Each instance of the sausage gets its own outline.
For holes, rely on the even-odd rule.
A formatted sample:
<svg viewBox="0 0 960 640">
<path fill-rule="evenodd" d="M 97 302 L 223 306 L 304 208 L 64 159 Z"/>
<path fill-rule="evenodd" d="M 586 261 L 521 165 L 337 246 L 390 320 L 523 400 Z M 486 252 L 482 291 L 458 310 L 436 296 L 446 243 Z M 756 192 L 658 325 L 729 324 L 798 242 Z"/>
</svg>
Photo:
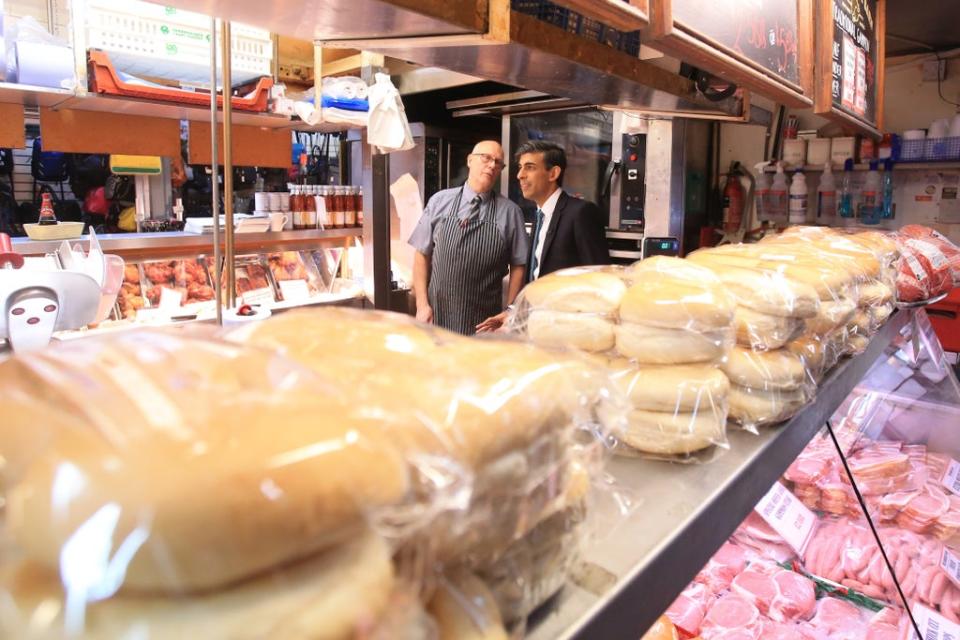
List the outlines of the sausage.
<svg viewBox="0 0 960 640">
<path fill-rule="evenodd" d="M 919 569 L 916 567 L 910 564 L 904 579 L 901 583 L 902 590 L 906 598 L 911 599 L 913 598 L 915 594 Z"/>
<path fill-rule="evenodd" d="M 845 557 L 850 560 L 846 569 L 847 574 L 851 576 L 860 576 L 863 571 L 868 565 L 877 549 L 858 544 L 858 549 L 854 550 L 850 549 Z"/>
<path fill-rule="evenodd" d="M 882 584 L 883 571 L 886 567 L 882 553 L 878 550 L 874 557 L 874 562 L 871 566 L 870 571 L 870 583 L 873 584 L 878 585 Z"/>
<path fill-rule="evenodd" d="M 827 547 L 822 560 L 822 571 L 821 576 L 838 583 L 843 577 L 843 573 L 840 564 L 841 555 L 846 544 L 846 540 L 840 536 L 836 536 Z"/>
<path fill-rule="evenodd" d="M 960 617 L 958 617 L 958 608 L 960 608 L 960 594 L 955 587 L 949 585 L 940 604 L 940 611 L 945 617 L 955 623 L 960 623 Z"/>
<path fill-rule="evenodd" d="M 807 549 L 804 560 L 807 570 L 815 575 L 819 575 L 819 562 L 827 537 L 823 535 L 819 535 L 812 540 Z"/>
<path fill-rule="evenodd" d="M 929 565 L 922 569 L 918 574 L 917 589 L 917 597 L 927 603 L 931 603 L 930 595 L 933 579 L 940 570 L 938 566 Z"/>
<path fill-rule="evenodd" d="M 895 572 L 897 580 L 902 582 L 905 579 L 907 571 L 910 568 L 912 557 L 909 549 L 905 544 L 901 549 L 895 565 Z"/>
<path fill-rule="evenodd" d="M 936 605 L 941 603 L 945 596 L 945 592 L 949 586 L 949 580 L 946 574 L 941 570 L 936 573 L 932 580 L 928 601 Z"/>
</svg>

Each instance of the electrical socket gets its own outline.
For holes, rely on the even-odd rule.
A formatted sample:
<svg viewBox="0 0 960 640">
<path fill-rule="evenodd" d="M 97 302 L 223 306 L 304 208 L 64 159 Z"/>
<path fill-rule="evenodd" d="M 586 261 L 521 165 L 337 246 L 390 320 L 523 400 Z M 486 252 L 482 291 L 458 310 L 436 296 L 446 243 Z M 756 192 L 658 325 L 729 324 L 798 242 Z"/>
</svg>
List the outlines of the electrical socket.
<svg viewBox="0 0 960 640">
<path fill-rule="evenodd" d="M 925 82 L 938 82 L 938 75 L 941 82 L 946 78 L 946 61 L 944 60 L 936 59 L 923 62 L 922 69 L 922 80 Z"/>
</svg>

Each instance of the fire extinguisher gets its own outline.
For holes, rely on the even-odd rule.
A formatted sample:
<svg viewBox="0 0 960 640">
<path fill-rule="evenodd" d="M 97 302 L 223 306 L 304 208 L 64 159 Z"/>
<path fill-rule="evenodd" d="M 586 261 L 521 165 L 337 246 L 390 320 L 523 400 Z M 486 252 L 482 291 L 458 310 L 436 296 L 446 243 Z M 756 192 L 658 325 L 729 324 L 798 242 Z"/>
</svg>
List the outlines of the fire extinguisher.
<svg viewBox="0 0 960 640">
<path fill-rule="evenodd" d="M 730 233 L 738 231 L 741 227 L 743 219 L 745 199 L 744 188 L 740 180 L 739 163 L 735 163 L 731 166 L 723 192 L 723 204 L 722 211 L 724 232 Z"/>
</svg>

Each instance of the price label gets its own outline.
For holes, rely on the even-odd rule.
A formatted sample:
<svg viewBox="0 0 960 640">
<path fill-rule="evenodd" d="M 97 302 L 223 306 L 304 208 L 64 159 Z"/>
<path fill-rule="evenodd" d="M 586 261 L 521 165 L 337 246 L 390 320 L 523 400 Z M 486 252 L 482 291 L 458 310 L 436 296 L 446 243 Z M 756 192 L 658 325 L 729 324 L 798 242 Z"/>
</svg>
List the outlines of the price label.
<svg viewBox="0 0 960 640">
<path fill-rule="evenodd" d="M 909 636 L 910 640 L 958 640 L 960 636 L 960 626 L 948 620 L 939 614 L 919 604 L 915 604 L 912 609 L 913 616 L 922 635 L 922 638 L 918 638 L 915 631 L 911 629 Z"/>
<path fill-rule="evenodd" d="M 309 300 L 311 296 L 307 281 L 301 279 L 299 280 L 288 280 L 279 282 L 279 288 L 285 302 L 305 302 Z"/>
<path fill-rule="evenodd" d="M 255 305 L 253 304 L 269 305 L 275 302 L 273 290 L 269 287 L 256 289 L 245 292 L 241 295 L 241 299 L 244 304 Z"/>
<path fill-rule="evenodd" d="M 165 287 L 161 287 L 161 295 L 159 301 L 158 308 L 165 311 L 174 311 L 179 312 L 183 299 L 183 295 L 181 291 L 176 290 Z"/>
<path fill-rule="evenodd" d="M 802 556 L 817 523 L 817 519 L 814 513 L 804 505 L 781 483 L 777 482 L 757 504 L 755 510 L 798 554 Z"/>
<path fill-rule="evenodd" d="M 942 479 L 942 485 L 956 495 L 960 495 L 960 462 L 951 459 L 946 471 Z"/>
<path fill-rule="evenodd" d="M 941 560 L 940 564 L 941 568 L 954 583 L 960 588 L 960 559 L 948 549 L 945 546 L 942 551 Z"/>
</svg>

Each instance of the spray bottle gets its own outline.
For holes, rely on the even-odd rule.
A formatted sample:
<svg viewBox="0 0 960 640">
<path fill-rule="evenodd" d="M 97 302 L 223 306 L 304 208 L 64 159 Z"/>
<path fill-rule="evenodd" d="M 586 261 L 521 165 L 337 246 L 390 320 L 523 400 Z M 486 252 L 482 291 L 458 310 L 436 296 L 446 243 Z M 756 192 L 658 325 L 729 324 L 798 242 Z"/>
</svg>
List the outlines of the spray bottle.
<svg viewBox="0 0 960 640">
<path fill-rule="evenodd" d="M 755 165 L 755 169 L 757 177 L 755 184 L 755 198 L 758 222 L 764 223 L 770 220 L 770 180 L 763 168 L 767 167 L 767 162 L 762 162 Z"/>
<path fill-rule="evenodd" d="M 783 171 L 783 163 L 777 162 L 777 171 L 774 177 L 770 191 L 770 218 L 775 224 L 783 225 L 787 222 L 788 204 L 788 185 L 786 177 Z"/>
<path fill-rule="evenodd" d="M 880 176 L 877 170 L 877 161 L 871 161 L 869 165 L 869 170 L 866 176 L 861 193 L 860 204 L 860 218 L 862 224 L 872 225 L 879 224 L 882 205 L 880 199 Z"/>
<path fill-rule="evenodd" d="M 844 164 L 844 172 L 841 187 L 840 198 L 838 210 L 840 217 L 846 219 L 846 223 L 851 223 L 854 216 L 853 191 L 852 178 L 853 162 L 852 158 L 847 158 Z"/>
<path fill-rule="evenodd" d="M 887 158 L 884 162 L 884 172 L 882 176 L 882 204 L 881 217 L 885 220 L 891 220 L 894 216 L 894 200 L 893 169 L 893 162 L 891 158 Z"/>
<path fill-rule="evenodd" d="M 817 223 L 830 226 L 836 223 L 837 209 L 837 194 L 834 173 L 833 175 L 831 165 L 828 161 L 824 166 L 824 168 L 817 191 Z"/>
<path fill-rule="evenodd" d="M 808 189 L 804 174 L 800 171 L 796 171 L 792 180 L 789 191 L 789 216 L 788 220 L 791 225 L 802 225 L 807 223 L 808 205 Z"/>
</svg>

